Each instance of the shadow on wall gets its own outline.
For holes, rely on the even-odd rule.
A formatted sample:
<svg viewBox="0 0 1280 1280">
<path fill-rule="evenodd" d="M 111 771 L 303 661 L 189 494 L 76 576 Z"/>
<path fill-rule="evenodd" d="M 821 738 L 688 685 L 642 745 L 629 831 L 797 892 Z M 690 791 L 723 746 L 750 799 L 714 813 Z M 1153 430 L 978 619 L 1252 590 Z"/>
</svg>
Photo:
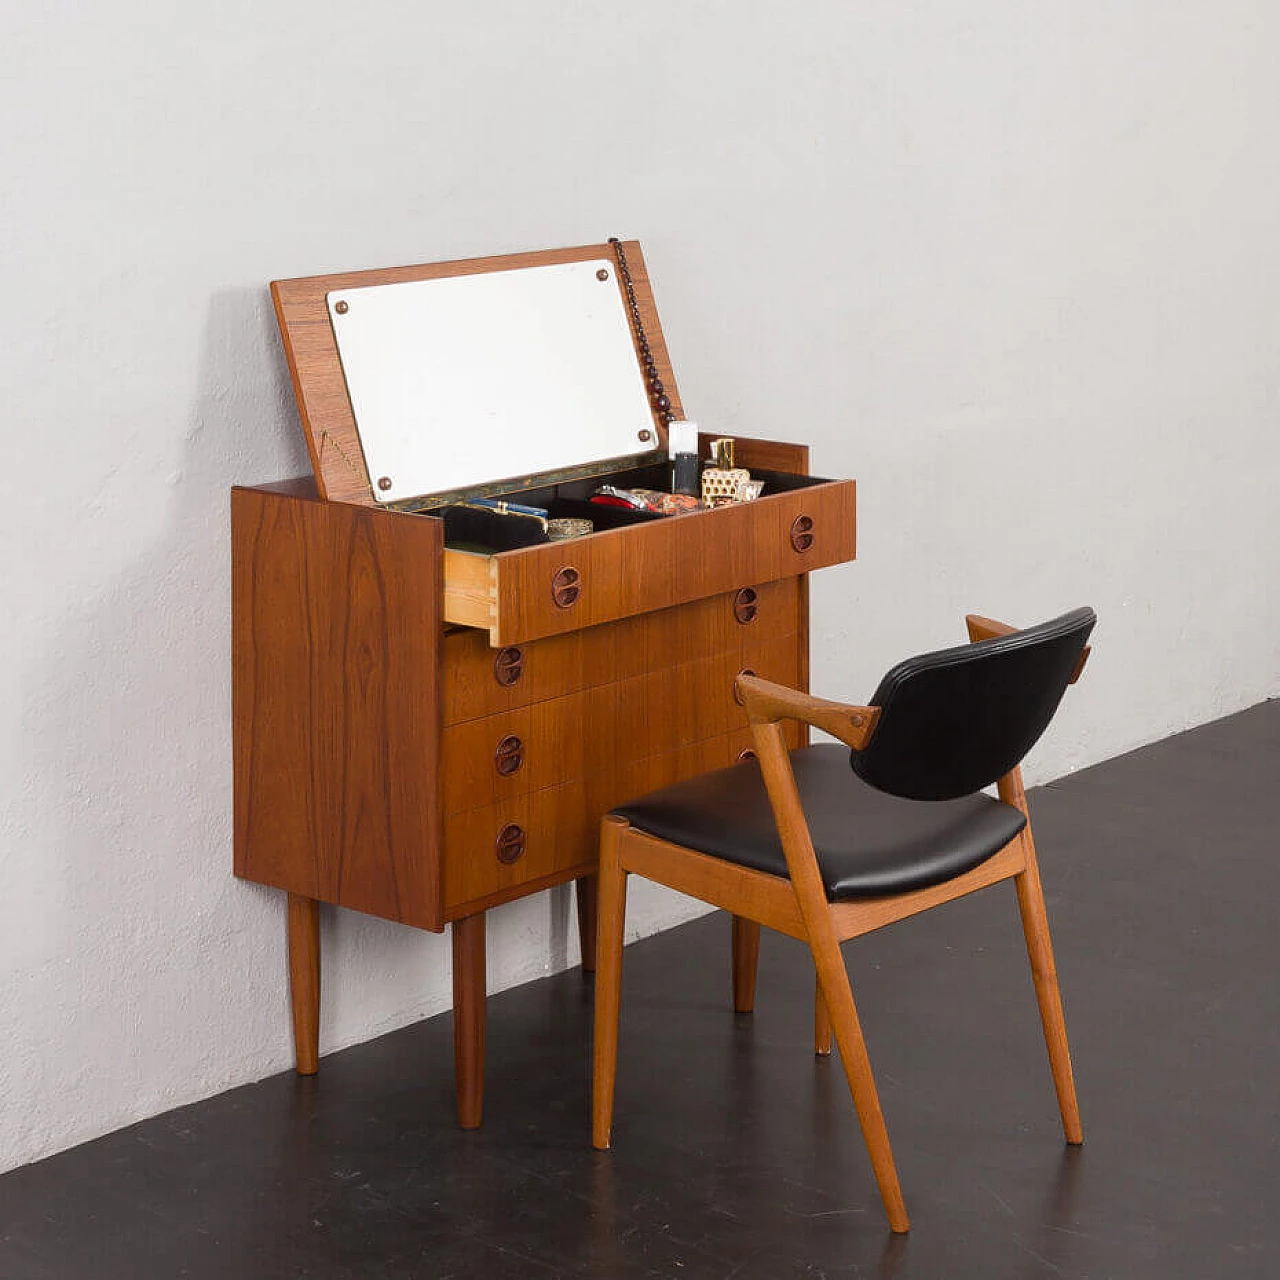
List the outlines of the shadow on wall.
<svg viewBox="0 0 1280 1280">
<path fill-rule="evenodd" d="M 212 298 L 202 336 L 195 393 L 179 454 L 161 423 L 144 423 L 126 435 L 94 502 L 75 516 L 82 537 L 102 539 L 114 577 L 103 574 L 50 620 L 23 673 L 25 796 L 47 827 L 29 839 L 29 867 L 16 860 L 22 926 L 11 944 L 19 977 L 0 998 L 0 1027 L 10 1024 L 7 1064 L 0 1077 L 18 1131 L 0 1135 L 0 1153 L 21 1160 L 279 1063 L 286 1039 L 280 903 L 231 879 L 228 490 L 231 484 L 309 471 L 267 291 L 236 288 Z"/>
<path fill-rule="evenodd" d="M 4 944 L 17 979 L 0 990 L 0 1030 L 9 1044 L 0 1059 L 0 1095 L 12 1100 L 0 1132 L 0 1167 L 24 1161 L 289 1064 L 291 1053 L 284 943 L 284 895 L 233 879 L 229 648 L 229 488 L 310 472 L 268 291 L 235 288 L 212 297 L 201 340 L 194 400 L 180 446 L 139 447 L 148 423 L 126 440 L 91 509 L 77 514 L 86 536 L 99 536 L 110 568 L 47 626 L 45 642 L 23 671 L 25 791 L 48 825 L 43 832 L 18 832 L 2 878 L 22 925 Z M 333 912 L 325 920 L 325 962 L 322 1047 L 351 1043 L 449 1005 L 448 940 L 354 913 Z M 506 909 L 493 969 L 500 985 L 568 964 L 577 942 L 568 888 Z M 451 1088 L 450 1063 L 423 1064 Z M 149 438 L 169 442 L 161 422 Z"/>
</svg>

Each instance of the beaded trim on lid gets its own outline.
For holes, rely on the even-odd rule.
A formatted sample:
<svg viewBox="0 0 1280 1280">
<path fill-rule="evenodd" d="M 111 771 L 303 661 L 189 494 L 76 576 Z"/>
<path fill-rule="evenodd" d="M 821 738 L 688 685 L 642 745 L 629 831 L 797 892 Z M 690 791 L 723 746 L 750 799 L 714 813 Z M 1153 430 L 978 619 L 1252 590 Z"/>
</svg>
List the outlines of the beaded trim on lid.
<svg viewBox="0 0 1280 1280">
<path fill-rule="evenodd" d="M 664 427 L 674 420 L 670 400 L 658 375 L 656 365 L 645 332 L 636 297 L 634 286 L 622 242 L 616 237 L 610 237 L 608 241 L 616 257 L 619 274 L 624 290 L 650 399 L 655 416 Z"/>
</svg>

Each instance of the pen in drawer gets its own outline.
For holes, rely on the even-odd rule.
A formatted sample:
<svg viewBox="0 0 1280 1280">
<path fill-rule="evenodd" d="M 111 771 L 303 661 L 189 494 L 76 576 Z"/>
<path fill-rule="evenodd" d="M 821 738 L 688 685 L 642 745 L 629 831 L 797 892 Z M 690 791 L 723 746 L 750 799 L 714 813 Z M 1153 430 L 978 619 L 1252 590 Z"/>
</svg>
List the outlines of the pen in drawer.
<svg viewBox="0 0 1280 1280">
<path fill-rule="evenodd" d="M 474 498 L 460 505 L 470 506 L 493 511 L 502 514 L 511 514 L 536 518 L 545 521 L 549 512 L 545 509 L 508 501 L 482 498 Z"/>
</svg>

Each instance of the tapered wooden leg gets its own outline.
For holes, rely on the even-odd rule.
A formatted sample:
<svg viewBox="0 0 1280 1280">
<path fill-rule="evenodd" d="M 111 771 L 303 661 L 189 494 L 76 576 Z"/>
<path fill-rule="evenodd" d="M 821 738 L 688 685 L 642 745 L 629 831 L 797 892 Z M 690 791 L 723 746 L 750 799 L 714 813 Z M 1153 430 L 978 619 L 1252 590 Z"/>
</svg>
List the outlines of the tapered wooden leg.
<svg viewBox="0 0 1280 1280">
<path fill-rule="evenodd" d="M 833 928 L 829 938 L 809 938 L 818 973 L 820 990 L 828 1012 L 876 1179 L 891 1229 L 895 1232 L 907 1232 L 909 1223 L 880 1103 L 853 996 Z"/>
<path fill-rule="evenodd" d="M 320 951 L 319 904 L 316 900 L 290 893 L 288 897 L 287 936 L 296 1069 L 300 1075 L 315 1075 L 318 1070 L 319 1010 L 320 994 Z"/>
<path fill-rule="evenodd" d="M 1084 1141 L 1067 1038 L 1064 1015 L 1049 931 L 1047 915 L 1029 824 L 1023 834 L 1027 857 L 1026 870 L 1014 879 L 1036 994 L 1066 1141 L 1078 1145 Z"/>
<path fill-rule="evenodd" d="M 830 1056 L 832 1049 L 832 1030 L 821 988 L 820 980 L 815 979 L 814 1018 L 814 1051 L 817 1056 Z"/>
<path fill-rule="evenodd" d="M 734 915 L 732 919 L 732 971 L 734 1008 L 736 1013 L 752 1013 L 754 1006 L 761 927 L 758 922 Z"/>
<path fill-rule="evenodd" d="M 778 722 L 756 723 L 753 716 L 753 738 L 786 856 L 793 887 L 818 977 L 819 988 L 831 1023 L 889 1224 L 893 1232 L 907 1232 L 909 1225 L 892 1152 L 843 957 L 792 772 L 783 731 Z"/>
<path fill-rule="evenodd" d="M 598 877 L 593 875 L 579 878 L 576 882 L 576 899 L 582 970 L 587 974 L 595 971 L 598 888 Z"/>
<path fill-rule="evenodd" d="M 482 1122 L 486 1016 L 486 978 L 485 915 L 481 912 L 454 921 L 451 927 L 453 963 L 453 1010 L 457 1107 L 459 1125 L 464 1129 L 477 1129 Z"/>
<path fill-rule="evenodd" d="M 616 1075 L 625 915 L 626 876 L 618 857 L 619 840 L 628 825 L 620 819 L 606 818 L 602 824 L 598 903 L 598 928 L 595 991 L 592 1142 L 596 1149 L 605 1151 L 610 1145 Z"/>
</svg>

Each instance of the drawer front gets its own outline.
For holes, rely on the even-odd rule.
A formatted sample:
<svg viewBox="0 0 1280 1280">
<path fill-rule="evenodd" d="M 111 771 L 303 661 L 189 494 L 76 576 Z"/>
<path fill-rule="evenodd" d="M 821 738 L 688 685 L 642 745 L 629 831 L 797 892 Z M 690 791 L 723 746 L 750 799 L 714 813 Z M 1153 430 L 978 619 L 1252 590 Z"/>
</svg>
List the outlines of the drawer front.
<svg viewBox="0 0 1280 1280">
<path fill-rule="evenodd" d="M 611 774 L 587 780 L 587 802 L 590 810 L 601 815 L 616 807 L 656 790 L 708 771 L 729 767 L 756 757 L 750 728 L 742 727 L 728 734 L 691 744 L 676 751 L 627 762 Z M 788 746 L 801 746 L 799 732 L 792 724 L 786 730 Z"/>
<path fill-rule="evenodd" d="M 620 763 L 583 780 L 445 818 L 444 910 L 449 919 L 520 896 L 524 886 L 593 865 L 597 861 L 600 819 L 612 808 L 658 788 L 707 771 L 733 765 L 750 747 L 750 732 L 745 728 L 666 753 Z"/>
<path fill-rule="evenodd" d="M 581 539 L 508 552 L 492 557 L 494 602 L 489 639 L 496 645 L 520 644 L 725 593 L 747 584 L 766 583 L 855 558 L 855 483 L 835 481 L 717 510 L 605 532 Z"/>
<path fill-rule="evenodd" d="M 581 687 L 581 634 L 572 633 L 533 644 L 490 648 L 486 633 L 472 630 L 455 630 L 444 635 L 442 647 L 442 722 L 447 725 L 509 711 L 571 692 Z"/>
<path fill-rule="evenodd" d="M 750 587 L 620 621 L 523 644 L 490 648 L 485 633 L 466 629 L 449 632 L 443 640 L 442 721 L 447 726 L 502 713 L 677 664 L 693 655 L 731 651 L 752 637 L 768 632 L 788 634 L 801 630 L 803 603 L 800 579 L 794 577 Z"/>
<path fill-rule="evenodd" d="M 744 669 L 781 683 L 795 685 L 801 665 L 800 635 L 757 631 L 754 626 L 743 628 L 741 643 L 735 648 L 494 715 L 446 726 L 442 738 L 442 808 L 446 815 L 492 805 L 612 769 L 619 764 L 671 752 L 746 726 L 746 717 L 734 694 L 734 678 Z"/>
<path fill-rule="evenodd" d="M 636 799 L 648 793 L 702 773 L 731 766 L 750 743 L 750 730 L 741 729 L 732 733 L 690 744 L 675 751 L 628 762 L 620 766 L 610 780 L 609 788 L 598 787 L 588 796 L 591 807 L 602 816 L 612 808 Z"/>
<path fill-rule="evenodd" d="M 444 900 L 446 916 L 459 906 L 509 891 L 517 897 L 521 886 L 594 859 L 599 817 L 588 812 L 584 783 L 578 782 L 447 817 L 444 823 Z"/>
<path fill-rule="evenodd" d="M 804 597 L 802 580 L 795 577 L 519 647 L 519 662 L 506 661 L 475 632 L 445 636 L 445 716 L 441 774 L 444 821 L 444 910 L 450 918 L 521 895 L 527 885 L 555 881 L 596 860 L 599 818 L 613 806 L 682 778 L 735 763 L 752 742 L 745 711 L 735 698 L 734 681 L 742 670 L 795 687 L 804 668 Z"/>
<path fill-rule="evenodd" d="M 522 795 L 557 786 L 582 778 L 587 769 L 588 693 L 578 693 L 500 714 L 446 727 L 442 737 L 442 804 L 445 815 L 498 804 Z"/>
<path fill-rule="evenodd" d="M 800 685 L 802 656 L 801 649 L 802 637 L 794 633 L 787 635 L 762 632 L 746 637 L 739 655 L 740 661 L 734 677 L 742 671 L 795 689 Z"/>
<path fill-rule="evenodd" d="M 792 685 L 797 681 L 800 660 L 797 636 L 770 637 L 747 650 L 713 655 L 588 692 L 589 714 L 594 727 L 590 756 L 595 762 L 625 761 L 672 753 L 692 744 L 747 727 L 747 715 L 735 696 L 734 681 L 741 670 L 752 670 L 761 677 Z"/>
</svg>

